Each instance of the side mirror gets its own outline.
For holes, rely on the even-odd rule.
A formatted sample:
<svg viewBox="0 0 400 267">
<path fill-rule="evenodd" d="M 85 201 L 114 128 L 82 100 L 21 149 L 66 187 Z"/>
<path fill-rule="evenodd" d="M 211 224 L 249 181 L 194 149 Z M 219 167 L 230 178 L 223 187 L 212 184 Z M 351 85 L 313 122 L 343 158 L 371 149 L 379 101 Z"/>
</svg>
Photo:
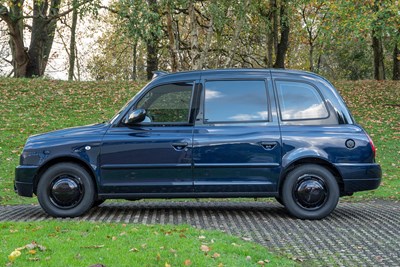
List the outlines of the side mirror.
<svg viewBox="0 0 400 267">
<path fill-rule="evenodd" d="M 128 113 L 128 114 L 125 118 L 123 122 L 128 125 L 133 124 L 139 123 L 145 120 L 146 116 L 146 110 L 144 109 L 137 109 Z"/>
</svg>

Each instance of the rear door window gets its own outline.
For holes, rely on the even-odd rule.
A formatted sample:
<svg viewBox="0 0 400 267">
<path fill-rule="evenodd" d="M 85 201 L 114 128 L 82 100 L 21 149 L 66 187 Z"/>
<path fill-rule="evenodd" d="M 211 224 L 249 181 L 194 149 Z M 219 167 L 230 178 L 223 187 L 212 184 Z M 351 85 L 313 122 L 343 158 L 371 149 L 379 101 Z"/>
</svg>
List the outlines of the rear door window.
<svg viewBox="0 0 400 267">
<path fill-rule="evenodd" d="M 283 121 L 298 120 L 302 120 L 325 119 L 329 117 L 329 113 L 324 101 L 319 91 L 313 86 L 307 83 L 290 81 L 276 81 L 277 95 L 278 95 L 280 110 L 280 114 Z"/>
<path fill-rule="evenodd" d="M 236 80 L 234 81 L 207 81 L 205 84 L 204 123 L 226 122 L 230 123 L 239 122 L 268 121 L 268 101 L 265 80 Z"/>
</svg>

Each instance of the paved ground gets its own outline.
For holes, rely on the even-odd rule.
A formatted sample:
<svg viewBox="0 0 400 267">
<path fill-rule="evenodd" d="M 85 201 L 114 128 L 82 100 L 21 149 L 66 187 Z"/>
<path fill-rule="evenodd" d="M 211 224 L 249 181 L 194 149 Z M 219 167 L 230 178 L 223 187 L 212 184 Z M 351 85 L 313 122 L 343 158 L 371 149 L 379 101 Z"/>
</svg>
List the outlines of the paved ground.
<svg viewBox="0 0 400 267">
<path fill-rule="evenodd" d="M 89 214 L 73 220 L 154 224 L 179 224 L 184 223 L 192 225 L 198 228 L 221 230 L 230 234 L 253 240 L 267 247 L 273 251 L 282 252 L 300 260 L 304 260 L 305 265 L 336 266 L 400 266 L 400 202 L 375 201 L 364 203 L 340 203 L 334 213 L 328 218 L 318 221 L 307 221 L 294 219 L 289 216 L 281 205 L 270 202 L 130 202 L 105 204 L 92 210 Z M 38 221 L 50 219 L 38 206 L 0 206 L 0 221 Z"/>
</svg>

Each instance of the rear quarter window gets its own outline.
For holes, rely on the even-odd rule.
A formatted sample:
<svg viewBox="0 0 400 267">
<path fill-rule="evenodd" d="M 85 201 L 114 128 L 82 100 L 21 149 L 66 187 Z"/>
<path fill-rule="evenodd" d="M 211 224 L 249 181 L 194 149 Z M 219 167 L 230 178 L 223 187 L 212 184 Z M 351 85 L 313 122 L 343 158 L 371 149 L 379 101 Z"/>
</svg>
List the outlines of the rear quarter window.
<svg viewBox="0 0 400 267">
<path fill-rule="evenodd" d="M 294 81 L 275 81 L 280 109 L 280 114 L 282 121 L 305 120 L 317 120 L 329 118 L 329 113 L 321 94 L 317 88 L 307 83 Z"/>
</svg>

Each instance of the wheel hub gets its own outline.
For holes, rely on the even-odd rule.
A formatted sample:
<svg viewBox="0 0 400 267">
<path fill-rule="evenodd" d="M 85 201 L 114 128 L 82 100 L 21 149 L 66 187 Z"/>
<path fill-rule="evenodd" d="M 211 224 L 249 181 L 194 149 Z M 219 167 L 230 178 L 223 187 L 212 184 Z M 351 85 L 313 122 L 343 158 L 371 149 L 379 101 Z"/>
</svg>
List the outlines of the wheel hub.
<svg viewBox="0 0 400 267">
<path fill-rule="evenodd" d="M 54 180 L 50 187 L 50 198 L 53 203 L 57 206 L 61 208 L 70 208 L 75 206 L 81 202 L 83 195 L 83 187 L 79 179 L 75 177 L 65 175 L 61 176 Z"/>
<path fill-rule="evenodd" d="M 304 208 L 309 209 L 317 209 L 323 205 L 327 199 L 328 191 L 323 180 L 317 177 L 307 175 L 299 178 L 297 183 L 294 189 L 294 194 L 297 204 Z"/>
</svg>

